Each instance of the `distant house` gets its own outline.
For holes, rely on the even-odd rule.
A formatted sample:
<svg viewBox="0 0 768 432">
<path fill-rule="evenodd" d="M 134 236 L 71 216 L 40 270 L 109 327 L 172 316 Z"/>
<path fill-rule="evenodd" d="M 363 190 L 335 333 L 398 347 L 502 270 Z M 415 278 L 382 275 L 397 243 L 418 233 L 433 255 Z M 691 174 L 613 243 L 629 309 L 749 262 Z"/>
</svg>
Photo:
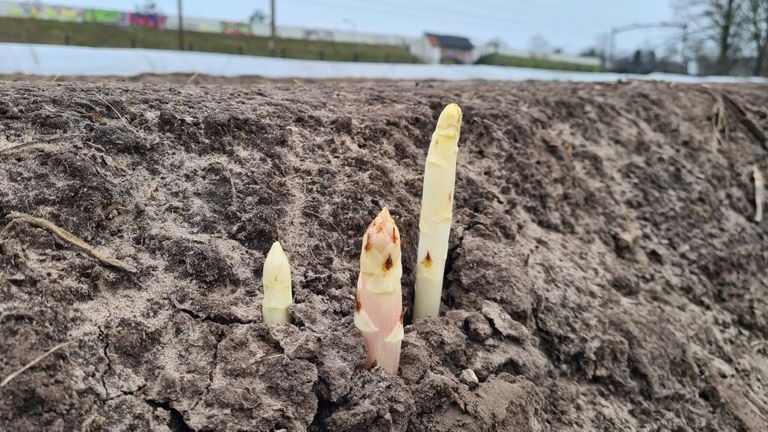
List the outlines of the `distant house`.
<svg viewBox="0 0 768 432">
<path fill-rule="evenodd" d="M 417 40 L 409 46 L 412 53 L 426 63 L 452 63 L 467 64 L 471 63 L 475 60 L 474 51 L 474 47 L 469 39 L 460 36 L 442 35 L 428 33 L 422 38 Z"/>
<path fill-rule="evenodd" d="M 439 63 L 452 63 L 467 64 L 473 62 L 473 53 L 474 47 L 467 37 L 448 35 L 442 35 L 427 33 L 425 36 L 430 46 L 439 49 L 440 54 L 439 59 Z"/>
</svg>

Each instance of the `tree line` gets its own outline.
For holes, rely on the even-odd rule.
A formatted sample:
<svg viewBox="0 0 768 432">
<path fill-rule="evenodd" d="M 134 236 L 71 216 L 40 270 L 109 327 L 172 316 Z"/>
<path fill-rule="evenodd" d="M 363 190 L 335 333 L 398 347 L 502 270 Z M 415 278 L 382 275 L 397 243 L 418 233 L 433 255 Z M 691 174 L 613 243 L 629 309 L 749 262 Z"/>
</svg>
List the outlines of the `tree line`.
<svg viewBox="0 0 768 432">
<path fill-rule="evenodd" d="M 728 74 L 740 66 L 743 70 L 745 60 L 749 60 L 752 75 L 759 75 L 768 69 L 766 62 L 766 51 L 768 47 L 768 0 L 677 0 L 676 7 L 681 17 L 689 24 L 688 43 L 687 50 L 706 68 L 708 73 Z"/>
</svg>

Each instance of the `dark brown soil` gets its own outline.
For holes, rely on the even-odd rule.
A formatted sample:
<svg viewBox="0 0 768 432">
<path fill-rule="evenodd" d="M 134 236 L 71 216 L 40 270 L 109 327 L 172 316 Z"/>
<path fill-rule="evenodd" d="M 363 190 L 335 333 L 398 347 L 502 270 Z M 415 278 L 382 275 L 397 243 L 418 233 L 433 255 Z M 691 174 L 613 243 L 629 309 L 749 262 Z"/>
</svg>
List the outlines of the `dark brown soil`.
<svg viewBox="0 0 768 432">
<path fill-rule="evenodd" d="M 568 430 L 767 431 L 768 420 L 768 221 L 756 224 L 752 165 L 768 174 L 768 152 L 759 132 L 768 130 L 768 86 L 688 86 L 649 82 L 605 84 L 535 83 L 291 82 L 191 85 L 165 83 L 5 81 L 0 92 L 0 380 L 61 342 L 72 341 L 0 388 L 0 431 L 147 430 L 520 431 Z M 399 377 L 362 369 L 364 344 L 352 322 L 361 233 L 383 205 L 389 207 L 402 232 L 405 305 L 411 305 L 423 165 L 430 135 L 441 106 L 456 101 L 464 111 L 455 211 L 442 316 L 408 325 Z M 261 266 L 273 240 L 280 239 L 293 264 L 295 324 L 268 328 L 260 324 Z M 135 274 L 110 268 L 39 228 L 4 217 L 14 210 L 49 219 L 101 250 L 138 268 Z"/>
</svg>

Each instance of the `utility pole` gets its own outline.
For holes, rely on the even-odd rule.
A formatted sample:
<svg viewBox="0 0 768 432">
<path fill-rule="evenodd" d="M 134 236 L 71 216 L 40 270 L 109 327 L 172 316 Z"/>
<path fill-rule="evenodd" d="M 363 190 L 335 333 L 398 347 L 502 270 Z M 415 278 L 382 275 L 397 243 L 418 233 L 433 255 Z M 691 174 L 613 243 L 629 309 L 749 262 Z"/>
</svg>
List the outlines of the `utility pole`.
<svg viewBox="0 0 768 432">
<path fill-rule="evenodd" d="M 683 24 L 682 27 L 681 55 L 681 59 L 683 66 L 683 74 L 688 75 L 688 69 L 687 46 L 687 28 L 688 28 L 687 24 Z"/>
<path fill-rule="evenodd" d="M 271 29 L 271 38 L 269 43 L 269 47 L 271 54 L 271 56 L 275 57 L 277 52 L 277 45 L 275 17 L 275 0 L 270 0 L 270 13 L 271 25 L 270 23 Z"/>
<path fill-rule="evenodd" d="M 184 36 L 182 6 L 182 0 L 177 0 L 178 18 L 178 24 L 179 46 L 179 50 L 185 50 Z"/>
<path fill-rule="evenodd" d="M 611 28 L 610 33 L 609 47 L 608 62 L 608 66 L 610 70 L 613 70 L 615 63 L 614 53 L 615 45 L 615 36 L 617 31 L 615 28 Z"/>
</svg>

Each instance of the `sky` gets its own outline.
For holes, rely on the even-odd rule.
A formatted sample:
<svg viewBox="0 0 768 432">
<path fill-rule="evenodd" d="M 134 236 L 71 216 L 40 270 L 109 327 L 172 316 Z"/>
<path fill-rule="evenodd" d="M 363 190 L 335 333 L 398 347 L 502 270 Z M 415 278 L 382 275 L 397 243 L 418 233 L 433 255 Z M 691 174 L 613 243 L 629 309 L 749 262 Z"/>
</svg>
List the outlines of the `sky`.
<svg viewBox="0 0 768 432">
<path fill-rule="evenodd" d="M 453 34 L 467 36 L 477 45 L 498 38 L 511 48 L 528 49 L 541 44 L 542 38 L 550 48 L 559 48 L 568 53 L 574 54 L 600 43 L 600 36 L 608 33 L 613 26 L 674 20 L 673 0 L 536 0 L 275 0 L 277 24 L 414 36 L 429 32 Z M 269 14 L 269 0 L 183 0 L 184 15 L 246 22 L 249 15 L 257 8 Z M 655 48 L 658 52 L 676 45 L 679 31 L 673 29 L 649 29 L 622 33 L 616 39 L 617 52 L 628 52 L 637 48 Z M 84 6 L 121 10 L 133 10 L 144 1 L 96 0 L 43 0 L 44 3 Z M 176 0 L 155 0 L 160 10 L 169 15 L 176 15 Z"/>
</svg>

